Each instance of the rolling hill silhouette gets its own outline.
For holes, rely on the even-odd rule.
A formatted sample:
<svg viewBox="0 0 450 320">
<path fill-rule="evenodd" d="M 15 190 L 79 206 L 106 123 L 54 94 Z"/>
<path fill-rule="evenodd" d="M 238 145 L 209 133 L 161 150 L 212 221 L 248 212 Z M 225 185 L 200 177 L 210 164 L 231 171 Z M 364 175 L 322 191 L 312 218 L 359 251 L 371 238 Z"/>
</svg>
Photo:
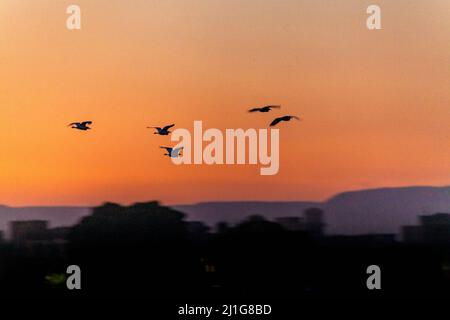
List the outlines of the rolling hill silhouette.
<svg viewBox="0 0 450 320">
<path fill-rule="evenodd" d="M 329 226 L 328 231 L 332 233 L 352 234 L 365 233 L 398 233 L 401 226 L 406 225 L 417 224 L 417 216 L 441 212 L 450 213 L 450 187 L 405 187 L 403 188 L 385 188 L 341 193 L 333 197 L 326 202 L 323 207 L 326 211 L 326 219 Z"/>
<path fill-rule="evenodd" d="M 402 225 L 417 224 L 417 216 L 439 212 L 450 212 L 450 187 L 404 187 L 400 188 L 386 188 L 363 190 L 340 193 L 324 202 L 295 201 L 291 202 L 265 202 L 253 201 L 209 202 L 170 206 L 187 214 L 189 220 L 203 221 L 212 226 L 219 222 L 224 221 L 233 224 L 248 216 L 257 214 L 262 215 L 269 219 L 285 216 L 302 216 L 303 210 L 311 206 L 323 208 L 325 211 L 326 233 L 334 234 L 398 233 Z M 75 224 L 83 217 L 90 214 L 91 209 L 80 207 L 24 207 L 16 208 L 0 206 L 0 230 L 6 230 L 8 222 L 14 220 L 24 220 L 41 219 L 50 221 L 51 227 L 62 226 L 69 226 Z"/>
</svg>

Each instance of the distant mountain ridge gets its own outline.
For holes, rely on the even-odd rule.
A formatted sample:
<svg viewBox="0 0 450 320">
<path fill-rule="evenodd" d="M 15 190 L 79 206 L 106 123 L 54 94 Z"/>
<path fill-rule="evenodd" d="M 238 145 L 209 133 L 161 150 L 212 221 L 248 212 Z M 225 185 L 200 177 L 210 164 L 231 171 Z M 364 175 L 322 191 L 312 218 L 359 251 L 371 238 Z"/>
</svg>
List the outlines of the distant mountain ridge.
<svg viewBox="0 0 450 320">
<path fill-rule="evenodd" d="M 318 207 L 325 210 L 326 232 L 333 234 L 398 233 L 403 225 L 417 224 L 419 215 L 441 212 L 450 212 L 450 187 L 420 187 L 381 188 L 344 192 L 336 195 L 324 202 L 300 201 L 283 202 L 271 201 L 241 201 L 219 202 L 206 202 L 191 204 L 172 205 L 171 207 L 187 214 L 187 219 L 203 221 L 212 226 L 218 222 L 225 221 L 231 224 L 237 223 L 250 215 L 258 214 L 270 219 L 285 216 L 302 216 L 303 210 L 309 207 Z M 26 207 L 14 208 L 0 205 L 0 230 L 6 230 L 8 222 L 15 220 L 27 220 L 38 219 L 49 220 L 51 226 L 69 226 L 75 224 L 83 217 L 90 214 L 90 208 L 78 207 Z"/>
<path fill-rule="evenodd" d="M 327 211 L 326 218 L 329 226 L 328 231 L 332 233 L 341 233 L 346 234 L 383 232 L 388 233 L 398 233 L 401 226 L 415 224 L 418 222 L 418 216 L 440 212 L 450 213 L 450 187 L 426 187 L 419 186 L 417 187 L 387 188 L 371 189 L 367 190 L 344 192 L 337 195 L 331 198 L 325 203 L 323 208 Z"/>
</svg>

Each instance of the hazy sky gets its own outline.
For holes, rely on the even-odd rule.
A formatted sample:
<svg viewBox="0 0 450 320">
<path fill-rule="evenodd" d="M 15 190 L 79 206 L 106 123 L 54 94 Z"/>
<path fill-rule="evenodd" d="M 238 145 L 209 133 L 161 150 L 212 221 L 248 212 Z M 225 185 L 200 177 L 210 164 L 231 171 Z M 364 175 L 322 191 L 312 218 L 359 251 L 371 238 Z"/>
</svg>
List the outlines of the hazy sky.
<svg viewBox="0 0 450 320">
<path fill-rule="evenodd" d="M 126 203 L 154 199 L 169 203 L 192 202 L 210 200 L 320 200 L 342 190 L 405 185 L 442 185 L 450 183 L 450 5 L 448 0 L 416 1 L 308 0 L 94 0 L 59 1 L 49 0 L 0 0 L 0 203 L 12 205 L 55 204 L 92 205 L 108 200 Z M 194 120 L 202 120 L 206 128 L 265 128 L 274 115 L 299 114 L 305 121 L 282 125 L 280 134 L 281 152 L 280 172 L 274 176 L 260 176 L 258 166 L 174 166 L 157 146 L 170 144 L 169 138 L 153 135 L 145 126 L 176 123 L 178 127 L 191 128 Z M 366 27 L 366 7 L 374 2 L 382 7 L 382 31 L 369 31 Z M 80 5 L 82 12 L 82 31 L 66 30 L 66 7 L 73 3 Z M 247 108 L 265 104 L 281 104 L 283 108 L 271 114 L 247 114 Z M 94 131 L 81 132 L 67 128 L 68 122 L 93 119 Z"/>
</svg>

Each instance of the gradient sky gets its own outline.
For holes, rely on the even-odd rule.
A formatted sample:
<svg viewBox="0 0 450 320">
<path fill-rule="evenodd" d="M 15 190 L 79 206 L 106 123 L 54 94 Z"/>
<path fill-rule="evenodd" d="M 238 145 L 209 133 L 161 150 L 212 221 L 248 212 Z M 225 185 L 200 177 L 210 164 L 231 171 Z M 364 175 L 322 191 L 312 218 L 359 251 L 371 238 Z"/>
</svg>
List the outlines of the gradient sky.
<svg viewBox="0 0 450 320">
<path fill-rule="evenodd" d="M 0 0 L 0 203 L 11 205 L 92 205 L 108 200 L 126 203 L 154 199 L 170 204 L 211 200 L 322 200 L 342 190 L 405 185 L 445 185 L 450 183 L 450 4 L 447 0 L 419 1 L 303 0 L 94 0 L 61 1 L 47 0 Z M 304 118 L 304 122 L 283 124 L 280 134 L 281 153 L 280 172 L 275 176 L 260 176 L 258 166 L 174 166 L 157 146 L 170 144 L 169 138 L 152 135 L 145 126 L 176 123 L 178 127 L 191 128 L 194 120 L 203 120 L 205 128 L 265 128 L 273 115 L 296 114 Z M 382 31 L 369 31 L 366 27 L 366 7 L 373 2 L 382 6 Z M 73 3 L 80 5 L 82 12 L 82 31 L 66 30 L 66 7 Z M 247 114 L 247 108 L 265 104 L 281 104 L 283 108 L 271 114 Z M 68 122 L 93 119 L 94 131 L 81 132 L 67 128 Z"/>
</svg>

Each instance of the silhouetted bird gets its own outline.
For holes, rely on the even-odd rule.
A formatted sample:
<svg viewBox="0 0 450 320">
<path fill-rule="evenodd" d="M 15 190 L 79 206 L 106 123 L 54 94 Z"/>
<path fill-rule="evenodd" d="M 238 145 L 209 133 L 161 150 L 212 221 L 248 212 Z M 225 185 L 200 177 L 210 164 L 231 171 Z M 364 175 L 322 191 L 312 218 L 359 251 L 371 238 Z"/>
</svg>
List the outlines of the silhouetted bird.
<svg viewBox="0 0 450 320">
<path fill-rule="evenodd" d="M 92 129 L 88 126 L 92 124 L 92 121 L 85 121 L 83 122 L 75 122 L 68 125 L 70 127 L 74 129 L 82 130 L 84 131 Z"/>
<path fill-rule="evenodd" d="M 274 119 L 270 124 L 270 126 L 274 126 L 276 125 L 280 122 L 285 121 L 290 121 L 292 119 L 300 120 L 301 119 L 295 116 L 293 116 L 287 115 L 289 116 L 285 116 Z"/>
<path fill-rule="evenodd" d="M 250 112 L 269 112 L 271 109 L 276 108 L 278 109 L 282 107 L 278 105 L 269 105 L 267 106 L 256 108 L 254 108 L 247 111 Z"/>
<path fill-rule="evenodd" d="M 172 132 L 167 130 L 174 126 L 176 125 L 174 124 L 170 124 L 172 125 L 168 125 L 162 128 L 160 127 L 146 127 L 149 129 L 156 129 L 156 133 L 155 131 L 154 134 L 163 135 L 167 135 Z"/>
<path fill-rule="evenodd" d="M 180 153 L 183 148 L 183 147 L 174 148 L 168 147 L 160 146 L 160 148 L 166 149 L 168 153 L 163 154 L 166 155 L 172 158 L 177 158 L 180 154 Z"/>
</svg>

